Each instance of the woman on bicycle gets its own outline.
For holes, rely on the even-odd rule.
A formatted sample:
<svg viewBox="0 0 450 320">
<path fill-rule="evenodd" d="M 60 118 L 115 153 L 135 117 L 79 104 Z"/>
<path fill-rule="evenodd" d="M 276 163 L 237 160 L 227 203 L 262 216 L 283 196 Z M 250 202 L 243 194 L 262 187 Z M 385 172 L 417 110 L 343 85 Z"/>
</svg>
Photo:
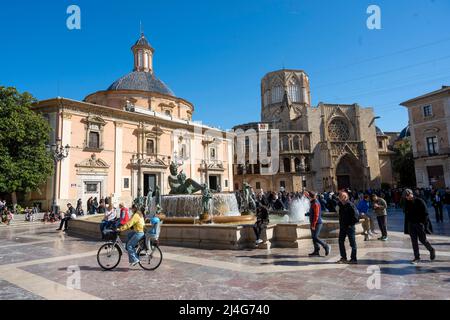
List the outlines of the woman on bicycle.
<svg viewBox="0 0 450 320">
<path fill-rule="evenodd" d="M 138 210 L 136 206 L 133 205 L 132 210 L 134 214 L 131 219 L 127 223 L 122 226 L 118 228 L 118 231 L 125 231 L 133 228 L 133 230 L 128 234 L 128 238 L 127 242 L 126 247 L 128 253 L 130 266 L 136 266 L 139 262 L 136 251 L 136 247 L 138 243 L 144 236 L 144 230 L 145 222 L 144 217 L 143 210 Z"/>
</svg>

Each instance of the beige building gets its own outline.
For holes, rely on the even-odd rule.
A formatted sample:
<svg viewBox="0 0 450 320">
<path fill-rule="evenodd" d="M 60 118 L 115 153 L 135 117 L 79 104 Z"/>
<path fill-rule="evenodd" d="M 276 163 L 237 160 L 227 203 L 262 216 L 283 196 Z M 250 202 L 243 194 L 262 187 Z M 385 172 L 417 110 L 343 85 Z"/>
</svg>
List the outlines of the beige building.
<svg viewBox="0 0 450 320">
<path fill-rule="evenodd" d="M 178 97 L 160 80 L 155 75 L 153 65 L 153 56 L 154 50 L 142 34 L 140 38 L 132 48 L 134 63 L 133 71 L 116 81 L 106 90 L 90 94 L 82 101 L 60 98 L 41 101 L 34 107 L 35 111 L 43 114 L 54 129 L 51 139 L 52 145 L 59 139 L 63 146 L 70 145 L 69 157 L 58 163 L 55 186 L 51 177 L 40 193 L 36 192 L 28 195 L 27 200 L 31 202 L 40 202 L 44 209 L 51 205 L 53 188 L 56 188 L 56 197 L 59 204 L 63 209 L 67 202 L 76 203 L 77 199 L 82 199 L 84 208 L 89 197 L 112 197 L 114 204 L 123 201 L 128 205 L 140 194 L 146 195 L 149 190 L 159 186 L 162 194 L 168 194 L 170 190 L 167 182 L 170 161 L 177 161 L 186 175 L 200 183 L 208 183 L 211 189 L 226 191 L 233 191 L 232 165 L 233 141 L 226 132 L 200 124 L 192 120 L 194 109 L 193 103 Z"/>
<path fill-rule="evenodd" d="M 450 187 L 450 86 L 443 86 L 441 89 L 409 100 L 400 104 L 408 108 L 409 120 L 409 127 L 410 135 L 415 161 L 416 178 L 418 187 L 428 187 L 441 188 Z"/>
<path fill-rule="evenodd" d="M 247 158 L 246 164 L 240 164 L 235 156 L 235 189 L 241 189 L 243 182 L 249 182 L 255 189 L 278 190 L 283 187 L 288 191 L 300 191 L 303 187 L 319 191 L 328 191 L 349 188 L 360 190 L 371 188 L 380 188 L 382 179 L 389 183 L 393 182 L 392 173 L 391 152 L 388 148 L 390 137 L 383 134 L 377 136 L 376 119 L 372 108 L 364 108 L 356 104 L 334 104 L 320 103 L 316 106 L 311 106 L 311 94 L 308 74 L 301 70 L 281 70 L 266 74 L 261 82 L 261 108 L 262 122 L 239 125 L 233 129 L 247 131 L 246 152 L 251 148 L 252 135 L 258 136 L 265 133 L 269 129 L 279 129 L 279 170 L 273 174 L 263 175 L 262 171 L 267 164 Z"/>
</svg>

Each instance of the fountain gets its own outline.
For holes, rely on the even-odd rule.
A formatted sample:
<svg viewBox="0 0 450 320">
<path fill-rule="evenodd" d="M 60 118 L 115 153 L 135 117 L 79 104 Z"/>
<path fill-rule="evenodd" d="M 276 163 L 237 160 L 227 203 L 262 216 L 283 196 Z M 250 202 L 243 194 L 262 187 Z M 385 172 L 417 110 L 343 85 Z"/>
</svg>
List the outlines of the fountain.
<svg viewBox="0 0 450 320">
<path fill-rule="evenodd" d="M 306 215 L 309 212 L 310 208 L 310 200 L 304 196 L 300 197 L 302 198 L 296 198 L 293 200 L 288 214 L 283 217 L 283 222 L 286 223 L 303 223 L 307 222 Z"/>
</svg>

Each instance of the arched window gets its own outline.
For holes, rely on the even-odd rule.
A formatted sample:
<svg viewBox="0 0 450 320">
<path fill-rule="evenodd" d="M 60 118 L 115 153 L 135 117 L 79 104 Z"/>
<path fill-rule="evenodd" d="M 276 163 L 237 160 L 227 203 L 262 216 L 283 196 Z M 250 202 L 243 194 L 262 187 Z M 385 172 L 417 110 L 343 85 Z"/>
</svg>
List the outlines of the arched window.
<svg viewBox="0 0 450 320">
<path fill-rule="evenodd" d="M 301 150 L 300 137 L 296 135 L 295 137 L 294 135 L 293 142 L 293 149 L 297 151 L 300 150 Z"/>
<path fill-rule="evenodd" d="M 289 84 L 288 89 L 288 93 L 289 97 L 292 102 L 301 102 L 300 91 L 300 89 L 298 83 L 296 79 L 292 79 Z"/>
<path fill-rule="evenodd" d="M 165 110 L 165 115 L 170 117 L 171 115 L 172 117 L 172 114 L 170 110 Z"/>
<path fill-rule="evenodd" d="M 282 150 L 284 151 L 288 151 L 290 150 L 289 143 L 289 138 L 288 136 L 284 136 L 282 139 Z"/>
<path fill-rule="evenodd" d="M 283 90 L 282 86 L 275 86 L 272 90 L 272 103 L 278 103 L 282 101 L 283 95 Z"/>
<path fill-rule="evenodd" d="M 140 50 L 138 52 L 138 67 L 141 68 L 143 67 L 143 52 L 144 51 Z"/>
</svg>

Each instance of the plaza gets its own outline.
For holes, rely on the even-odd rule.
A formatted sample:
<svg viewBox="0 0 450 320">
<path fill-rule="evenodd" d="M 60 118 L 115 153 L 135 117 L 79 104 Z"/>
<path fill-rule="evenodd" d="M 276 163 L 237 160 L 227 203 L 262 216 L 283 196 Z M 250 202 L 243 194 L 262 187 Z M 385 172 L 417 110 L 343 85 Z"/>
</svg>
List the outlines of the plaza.
<svg viewBox="0 0 450 320">
<path fill-rule="evenodd" d="M 337 245 L 333 243 L 330 257 L 308 258 L 309 248 L 289 249 L 285 248 L 233 250 L 206 250 L 167 246 L 161 243 L 164 259 L 157 271 L 144 271 L 138 267 L 130 268 L 125 260 L 113 271 L 103 271 L 96 262 L 96 255 L 101 242 L 70 236 L 54 231 L 56 225 L 37 222 L 28 225 L 18 224 L 0 228 L 0 299 L 96 299 L 117 300 L 128 299 L 132 296 L 153 300 L 243 300 L 294 300 L 301 299 L 320 300 L 353 299 L 369 300 L 386 299 L 390 300 L 405 299 L 425 300 L 430 299 L 448 299 L 450 290 L 450 228 L 448 224 L 434 225 L 436 231 L 429 238 L 437 251 L 437 260 L 430 263 L 428 251 L 422 251 L 422 263 L 411 266 L 412 250 L 409 236 L 403 234 L 403 213 L 399 210 L 391 209 L 389 213 L 389 241 L 385 242 L 374 240 L 367 242 L 358 242 L 359 265 L 338 265 L 339 251 Z M 375 273 L 380 270 L 379 286 L 368 278 Z M 73 270 L 79 271 L 79 282 L 73 280 Z"/>
</svg>

